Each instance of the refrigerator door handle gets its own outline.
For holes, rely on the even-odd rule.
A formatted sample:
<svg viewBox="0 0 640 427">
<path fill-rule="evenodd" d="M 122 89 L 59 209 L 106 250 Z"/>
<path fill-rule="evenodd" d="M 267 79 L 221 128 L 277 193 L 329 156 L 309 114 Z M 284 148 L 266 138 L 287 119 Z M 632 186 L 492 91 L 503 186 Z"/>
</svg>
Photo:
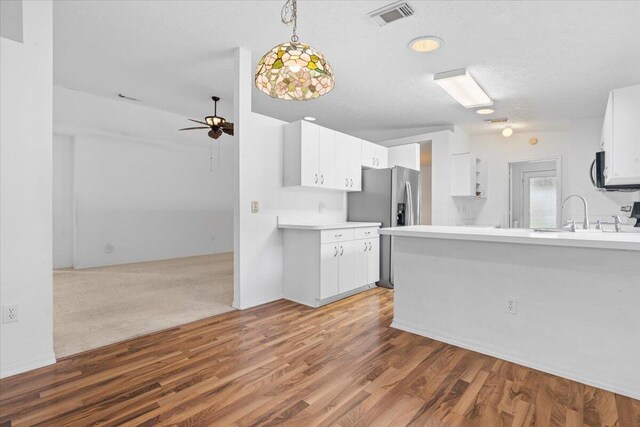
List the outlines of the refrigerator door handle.
<svg viewBox="0 0 640 427">
<path fill-rule="evenodd" d="M 411 186 L 411 184 L 408 180 L 405 184 L 406 207 L 406 211 L 405 213 L 406 217 L 405 224 L 408 225 L 414 225 L 413 210 L 413 204 Z"/>
</svg>

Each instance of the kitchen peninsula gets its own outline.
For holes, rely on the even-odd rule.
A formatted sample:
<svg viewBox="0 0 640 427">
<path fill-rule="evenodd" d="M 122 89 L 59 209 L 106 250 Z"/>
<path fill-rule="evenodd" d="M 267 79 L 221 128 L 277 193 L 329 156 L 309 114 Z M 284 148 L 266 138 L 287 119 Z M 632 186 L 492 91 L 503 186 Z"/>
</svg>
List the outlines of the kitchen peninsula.
<svg viewBox="0 0 640 427">
<path fill-rule="evenodd" d="M 636 398 L 640 398 L 640 314 L 640 233 L 586 232 L 536 232 L 530 230 L 435 226 L 410 226 L 381 229 L 380 234 L 393 236 L 395 298 L 393 327 L 469 349 Z"/>
</svg>

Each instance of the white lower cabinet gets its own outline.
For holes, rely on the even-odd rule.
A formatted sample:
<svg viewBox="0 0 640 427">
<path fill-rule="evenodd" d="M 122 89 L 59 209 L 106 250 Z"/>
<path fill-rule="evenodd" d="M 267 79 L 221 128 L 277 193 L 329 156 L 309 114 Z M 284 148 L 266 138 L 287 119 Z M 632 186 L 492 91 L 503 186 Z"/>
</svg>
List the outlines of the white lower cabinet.
<svg viewBox="0 0 640 427">
<path fill-rule="evenodd" d="M 358 240 L 354 241 L 355 244 L 354 259 L 355 272 L 354 277 L 353 288 L 357 288 L 364 285 L 377 282 L 379 279 L 379 248 L 380 242 L 379 238 L 372 238 L 374 239 Z"/>
<path fill-rule="evenodd" d="M 285 230 L 284 251 L 284 297 L 295 302 L 316 307 L 350 295 L 360 290 L 364 290 L 379 280 L 379 240 L 377 232 L 378 226 L 356 229 L 307 230 L 291 229 Z"/>
</svg>

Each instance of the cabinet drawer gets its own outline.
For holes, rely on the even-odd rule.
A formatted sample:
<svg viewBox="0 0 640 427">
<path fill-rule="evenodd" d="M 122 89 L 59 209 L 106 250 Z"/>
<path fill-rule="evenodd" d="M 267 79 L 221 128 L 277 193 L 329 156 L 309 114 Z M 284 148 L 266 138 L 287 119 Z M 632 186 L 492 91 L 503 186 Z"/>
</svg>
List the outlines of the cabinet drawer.
<svg viewBox="0 0 640 427">
<path fill-rule="evenodd" d="M 354 237 L 352 237 L 356 240 L 361 239 L 368 239 L 375 238 L 379 237 L 378 232 L 379 227 L 365 227 L 361 228 L 355 228 L 354 231 Z"/>
<path fill-rule="evenodd" d="M 346 229 L 337 229 L 321 230 L 321 243 L 325 243 L 345 241 L 354 240 L 354 228 L 348 228 Z"/>
</svg>

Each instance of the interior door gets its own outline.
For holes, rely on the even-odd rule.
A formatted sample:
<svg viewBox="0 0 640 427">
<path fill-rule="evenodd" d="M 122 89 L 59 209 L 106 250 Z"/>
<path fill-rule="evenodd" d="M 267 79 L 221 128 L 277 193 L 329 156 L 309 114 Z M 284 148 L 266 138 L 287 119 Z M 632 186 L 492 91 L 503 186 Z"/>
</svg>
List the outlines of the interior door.
<svg viewBox="0 0 640 427">
<path fill-rule="evenodd" d="M 319 127 L 318 135 L 319 133 L 319 164 L 318 168 L 319 174 L 319 183 L 321 187 L 328 188 L 334 188 L 335 156 L 335 131 L 323 127 Z"/>
<path fill-rule="evenodd" d="M 338 289 L 339 293 L 345 292 L 354 289 L 355 279 L 355 265 L 354 261 L 355 253 L 355 243 L 358 241 L 346 241 L 344 242 L 339 242 L 339 272 Z"/>
<path fill-rule="evenodd" d="M 320 264 L 320 299 L 324 299 L 338 294 L 339 272 L 339 259 L 340 243 L 327 243 L 325 244 L 321 244 L 321 249 L 320 253 L 321 257 Z"/>
<path fill-rule="evenodd" d="M 302 121 L 301 124 L 301 185 L 303 186 L 320 187 L 319 164 L 320 147 L 319 142 L 319 128 L 318 126 Z"/>
<path fill-rule="evenodd" d="M 380 239 L 376 238 L 369 241 L 368 261 L 368 265 L 367 284 L 375 283 L 380 280 Z"/>
</svg>

